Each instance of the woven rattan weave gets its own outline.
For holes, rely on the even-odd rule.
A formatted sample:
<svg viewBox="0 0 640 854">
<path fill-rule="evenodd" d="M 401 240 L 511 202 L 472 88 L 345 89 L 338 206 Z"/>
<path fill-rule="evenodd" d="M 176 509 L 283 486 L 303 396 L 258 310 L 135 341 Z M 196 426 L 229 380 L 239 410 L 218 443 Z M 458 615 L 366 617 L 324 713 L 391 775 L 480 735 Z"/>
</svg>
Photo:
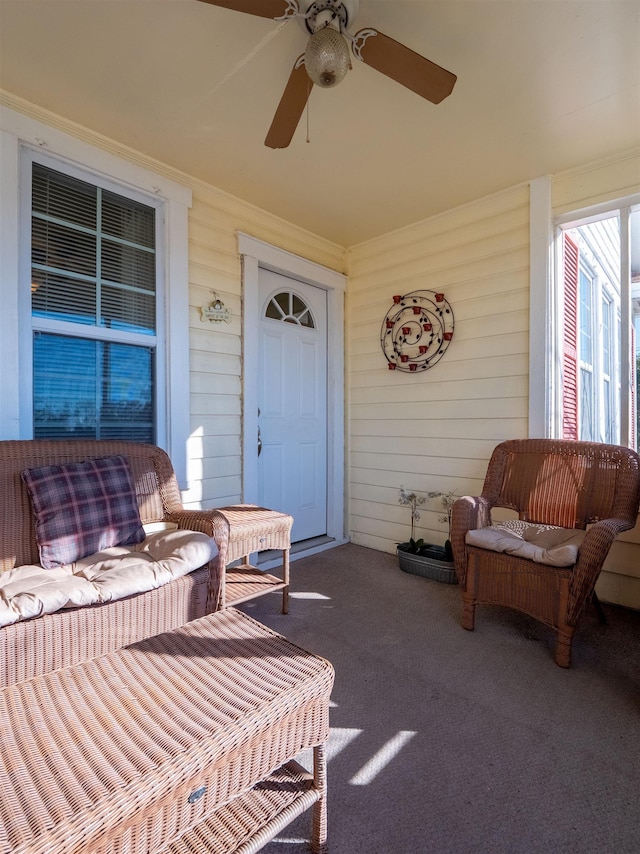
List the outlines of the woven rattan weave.
<svg viewBox="0 0 640 854">
<path fill-rule="evenodd" d="M 241 504 L 218 508 L 229 524 L 229 539 L 228 550 L 224 559 L 227 568 L 222 577 L 220 599 L 222 607 L 234 605 L 276 590 L 282 590 L 282 613 L 288 613 L 289 586 L 289 559 L 293 518 L 287 514 L 250 504 Z M 251 553 L 279 549 L 282 553 L 282 578 L 261 571 L 249 562 Z M 241 565 L 229 566 L 239 559 L 243 560 Z"/>
<path fill-rule="evenodd" d="M 555 661 L 559 666 L 570 667 L 573 635 L 585 605 L 591 598 L 605 559 L 617 534 L 633 528 L 637 523 L 640 498 L 640 459 L 634 451 L 614 445 L 564 440 L 529 439 L 505 441 L 496 447 L 490 460 L 481 496 L 460 498 L 454 505 L 452 512 L 451 539 L 463 603 L 463 628 L 473 630 L 476 604 L 504 605 L 529 614 L 554 629 L 556 633 Z M 564 569 L 466 544 L 467 531 L 491 525 L 491 511 L 496 507 L 512 509 L 524 521 L 572 529 L 588 529 L 575 564 Z"/>
<path fill-rule="evenodd" d="M 229 540 L 229 523 L 223 515 L 214 510 L 190 510 L 183 507 L 174 470 L 167 454 L 157 446 L 118 441 L 65 440 L 0 441 L 0 572 L 25 564 L 38 564 L 39 558 L 33 515 L 21 473 L 25 469 L 54 464 L 62 464 L 122 453 L 130 462 L 142 523 L 173 522 L 181 528 L 202 532 L 215 539 L 218 549 L 218 559 L 200 569 L 155 590 L 101 605 L 62 611 L 4 627 L 0 631 L 0 687 L 55 669 L 110 652 L 132 642 L 181 625 L 219 607 L 220 582 Z"/>
<path fill-rule="evenodd" d="M 256 851 L 296 814 L 313 804 L 312 850 L 326 851 L 325 767 L 322 746 L 328 736 L 328 711 L 334 671 L 328 662 L 306 652 L 236 609 L 226 609 L 104 656 L 10 686 L 0 692 L 1 749 L 0 756 L 0 853 L 5 854 L 73 854 L 152 853 Z M 290 761 L 300 750 L 314 748 L 316 764 L 312 777 Z"/>
</svg>

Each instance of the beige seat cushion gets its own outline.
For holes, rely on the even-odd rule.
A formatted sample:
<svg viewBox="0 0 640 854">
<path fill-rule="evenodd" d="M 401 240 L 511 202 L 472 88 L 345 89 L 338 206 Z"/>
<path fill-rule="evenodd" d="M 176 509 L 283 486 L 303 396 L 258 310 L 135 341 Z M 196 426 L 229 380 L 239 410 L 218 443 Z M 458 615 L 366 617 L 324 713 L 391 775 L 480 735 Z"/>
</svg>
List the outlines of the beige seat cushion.
<svg viewBox="0 0 640 854">
<path fill-rule="evenodd" d="M 576 563 L 579 549 L 586 533 L 584 530 L 571 529 L 525 522 L 520 520 L 513 520 L 494 524 L 488 527 L 468 531 L 465 538 L 467 544 L 528 559 L 538 563 L 559 567 L 571 566 Z"/>
<path fill-rule="evenodd" d="M 61 567 L 45 570 L 41 565 L 24 565 L 0 574 L 0 627 L 65 608 L 100 604 L 155 589 L 204 565 L 217 555 L 216 543 L 203 533 L 181 530 L 160 530 L 147 535 L 142 543 L 126 546 L 115 546 Z"/>
</svg>

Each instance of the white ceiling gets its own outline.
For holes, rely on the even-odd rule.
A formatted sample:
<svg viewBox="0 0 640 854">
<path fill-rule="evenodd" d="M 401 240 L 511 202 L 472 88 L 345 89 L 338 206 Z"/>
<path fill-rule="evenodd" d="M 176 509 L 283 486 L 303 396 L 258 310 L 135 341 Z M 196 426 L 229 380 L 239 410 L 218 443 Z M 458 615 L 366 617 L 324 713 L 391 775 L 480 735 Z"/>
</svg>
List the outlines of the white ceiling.
<svg viewBox="0 0 640 854">
<path fill-rule="evenodd" d="M 309 105 L 309 143 L 306 139 L 306 113 L 288 149 L 270 150 L 262 144 L 295 58 L 304 51 L 306 36 L 297 22 L 279 23 L 190 0 L 0 0 L 0 85 L 8 91 L 125 144 L 346 247 L 523 181 L 628 150 L 640 144 L 640 3 L 635 0 L 362 0 L 353 31 L 371 25 L 459 76 L 451 97 L 436 106 L 356 60 L 348 76 L 336 89 L 313 89 Z"/>
</svg>

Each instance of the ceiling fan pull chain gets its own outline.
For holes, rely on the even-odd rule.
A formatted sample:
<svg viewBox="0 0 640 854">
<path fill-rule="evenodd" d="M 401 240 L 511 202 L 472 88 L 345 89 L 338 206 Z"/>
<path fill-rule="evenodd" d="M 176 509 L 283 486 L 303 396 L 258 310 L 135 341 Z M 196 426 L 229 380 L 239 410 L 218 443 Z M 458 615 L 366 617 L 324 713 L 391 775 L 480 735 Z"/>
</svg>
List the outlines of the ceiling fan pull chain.
<svg viewBox="0 0 640 854">
<path fill-rule="evenodd" d="M 306 142 L 310 143 L 310 135 L 309 112 L 309 105 L 311 89 L 312 88 L 309 84 L 308 89 L 308 94 L 306 106 Z"/>
</svg>

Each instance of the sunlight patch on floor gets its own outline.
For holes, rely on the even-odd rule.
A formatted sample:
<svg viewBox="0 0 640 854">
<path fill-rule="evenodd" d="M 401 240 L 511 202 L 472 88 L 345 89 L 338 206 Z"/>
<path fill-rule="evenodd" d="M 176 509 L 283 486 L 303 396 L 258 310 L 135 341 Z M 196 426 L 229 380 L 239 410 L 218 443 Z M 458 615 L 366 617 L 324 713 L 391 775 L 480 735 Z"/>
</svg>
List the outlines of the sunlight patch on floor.
<svg viewBox="0 0 640 854">
<path fill-rule="evenodd" d="M 325 746 L 325 755 L 327 764 L 359 736 L 363 733 L 363 730 L 346 728 L 331 727 L 328 741 Z M 309 770 L 313 768 L 313 753 L 312 749 L 307 749 L 296 756 L 296 760 L 305 768 Z"/>
<path fill-rule="evenodd" d="M 331 728 L 328 742 L 326 748 L 326 755 L 327 761 L 330 761 L 349 745 L 353 741 L 362 734 L 363 730 L 352 728 Z"/>
<path fill-rule="evenodd" d="M 295 599 L 310 599 L 329 600 L 331 597 L 318 593 L 309 591 L 310 592 L 290 592 L 289 594 L 290 598 Z"/>
<path fill-rule="evenodd" d="M 386 743 L 362 768 L 353 778 L 349 781 L 351 785 L 367 785 L 372 782 L 375 778 L 417 733 L 413 731 L 401 731 Z"/>
</svg>

